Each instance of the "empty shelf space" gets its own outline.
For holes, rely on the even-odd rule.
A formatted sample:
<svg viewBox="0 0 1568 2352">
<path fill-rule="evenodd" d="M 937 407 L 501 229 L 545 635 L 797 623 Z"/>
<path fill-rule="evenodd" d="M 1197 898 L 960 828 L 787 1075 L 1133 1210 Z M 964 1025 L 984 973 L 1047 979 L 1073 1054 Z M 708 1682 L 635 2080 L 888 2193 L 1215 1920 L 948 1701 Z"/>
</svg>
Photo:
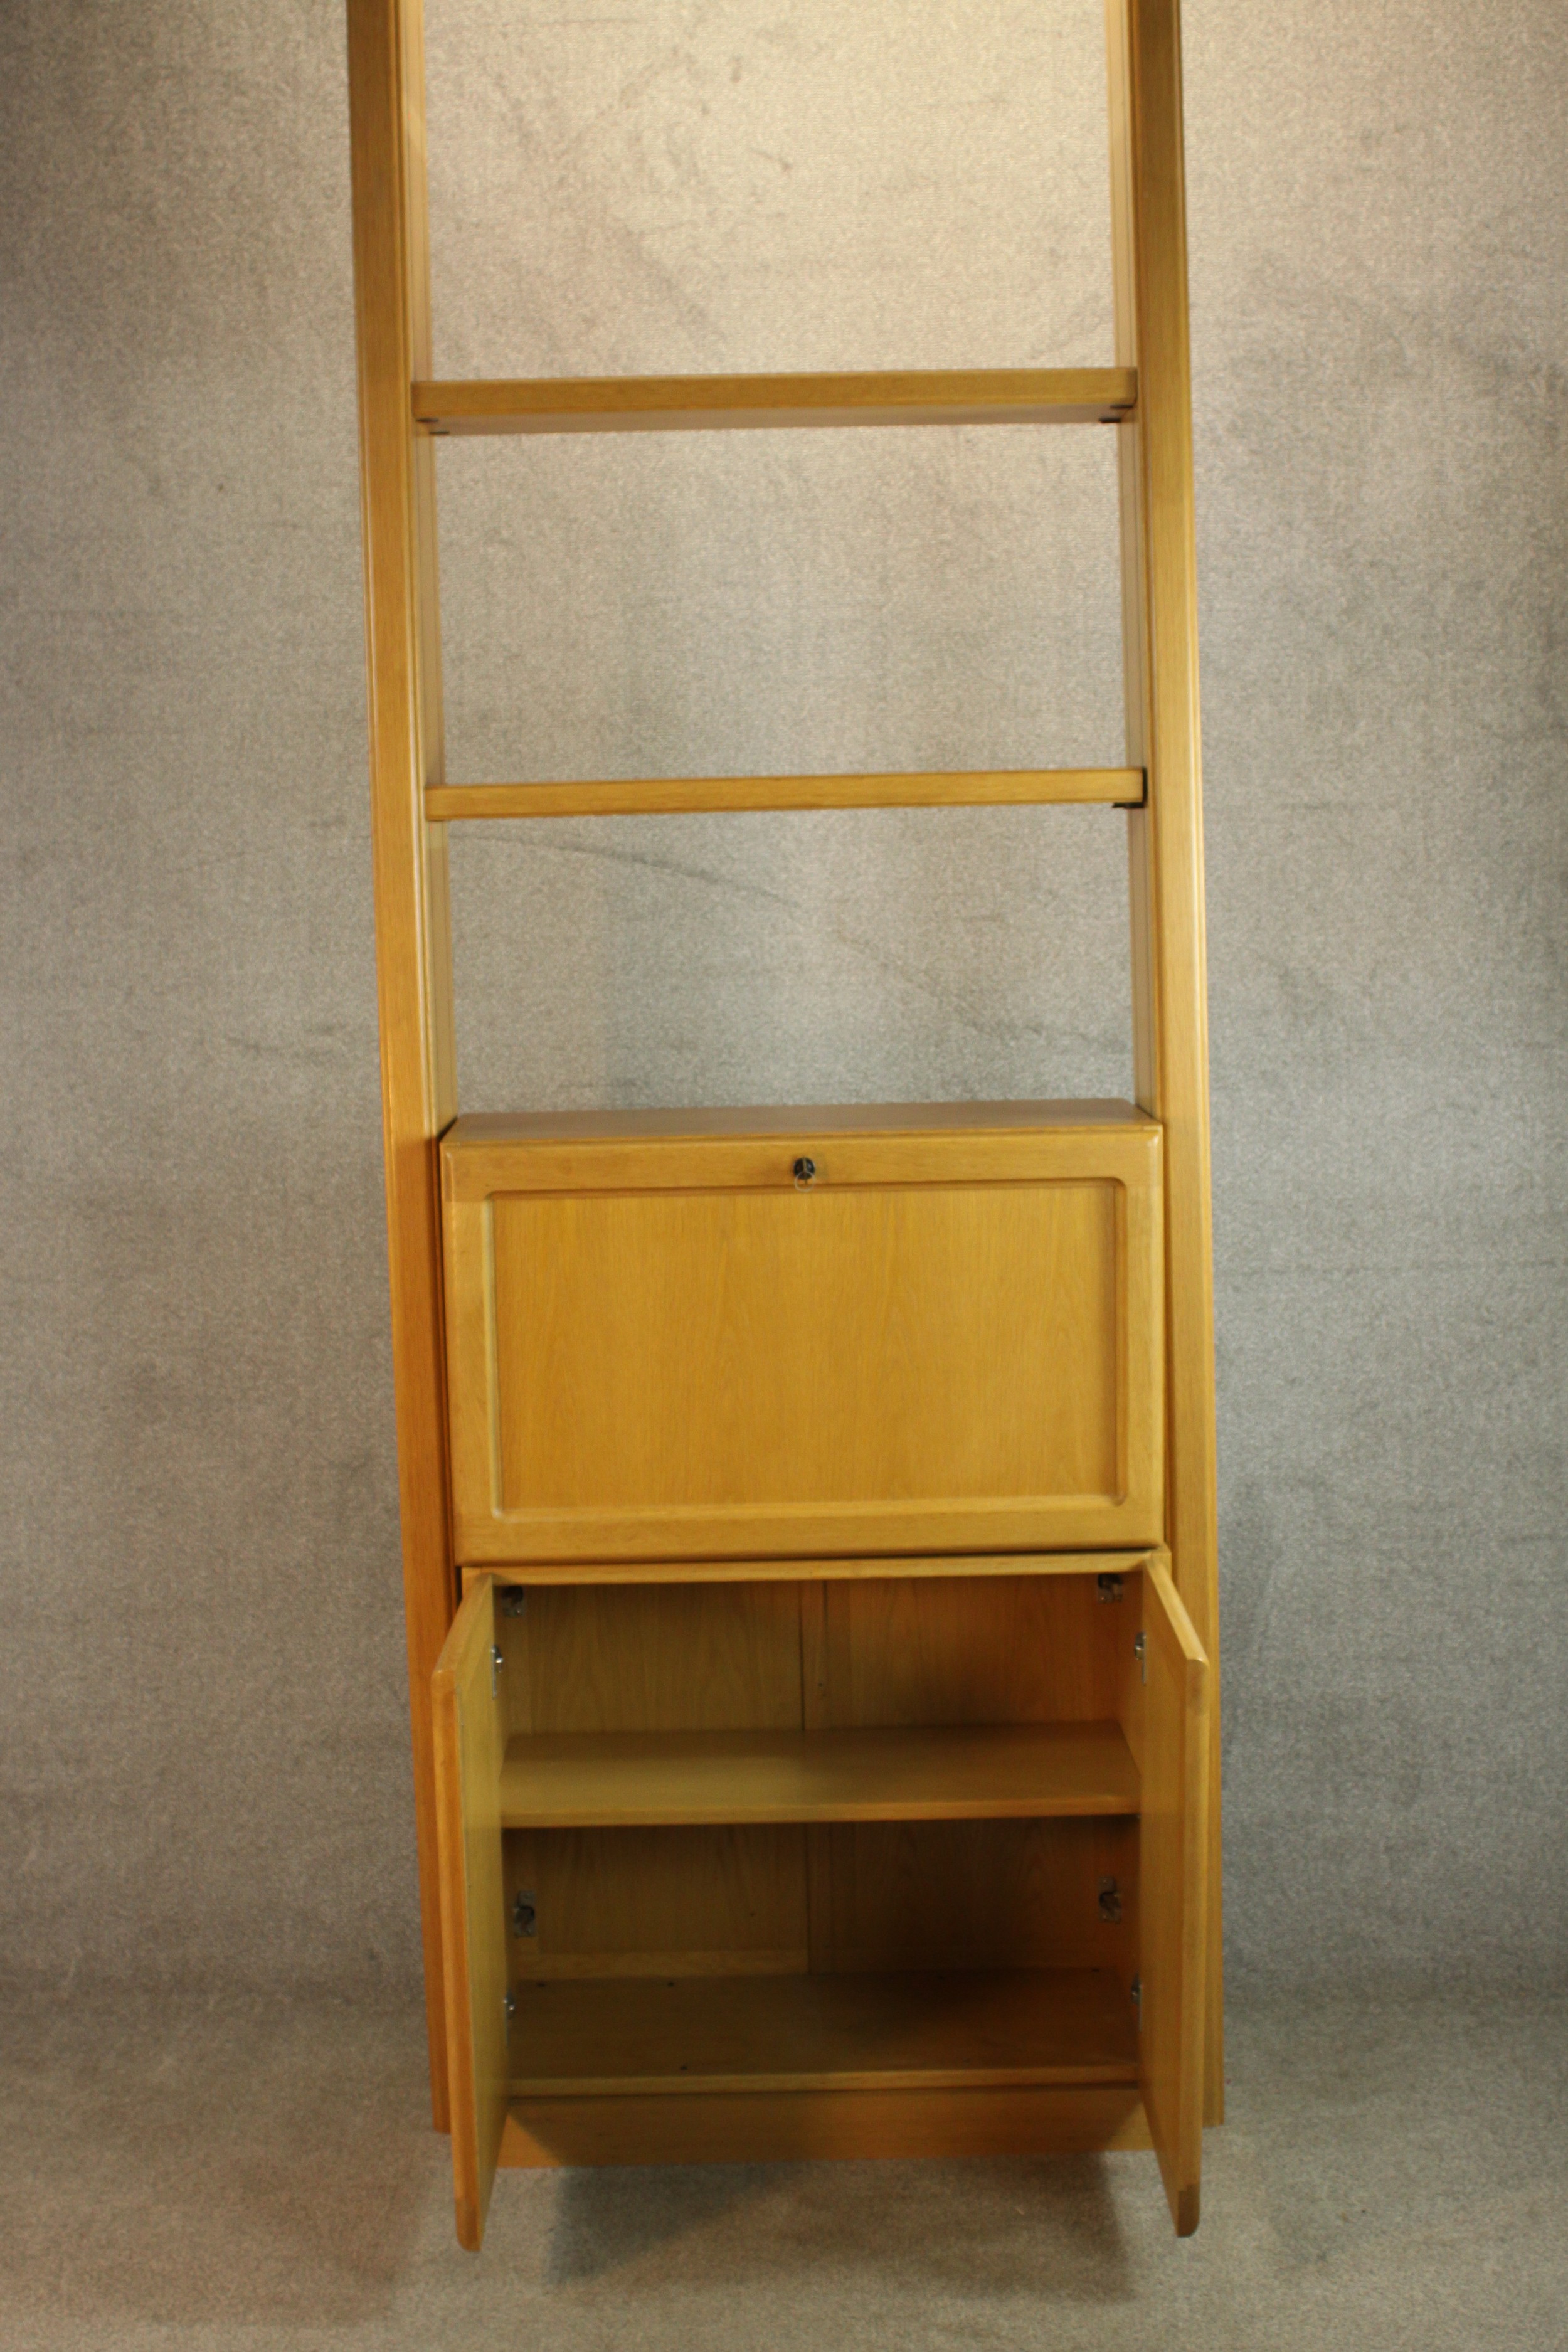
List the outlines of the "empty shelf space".
<svg viewBox="0 0 1568 2352">
<path fill-rule="evenodd" d="M 1137 2080 L 1135 2012 L 1125 1987 L 1110 1970 L 1026 1969 L 751 1977 L 563 1980 L 519 1983 L 508 2048 L 509 2092 L 513 2097 L 844 2089 L 976 2087 L 1030 2084 L 1130 2084 Z"/>
<path fill-rule="evenodd" d="M 985 772 L 898 772 L 818 775 L 574 781 L 427 786 L 425 795 L 426 815 L 431 822 L 722 811 L 984 805 L 1139 805 L 1145 797 L 1145 779 L 1141 768 L 1110 767 Z"/>
<path fill-rule="evenodd" d="M 820 374 L 421 382 L 412 386 L 414 420 L 431 434 L 455 435 L 714 429 L 866 425 L 1116 422 L 1132 414 L 1138 382 L 1131 368 Z"/>
<path fill-rule="evenodd" d="M 1101 1722 L 817 1730 L 559 1734 L 513 1737 L 500 1775 L 500 1817 L 503 1827 L 530 1829 L 1023 1818 L 1131 1814 L 1140 1808 L 1139 1775 L 1120 1725 Z"/>
</svg>

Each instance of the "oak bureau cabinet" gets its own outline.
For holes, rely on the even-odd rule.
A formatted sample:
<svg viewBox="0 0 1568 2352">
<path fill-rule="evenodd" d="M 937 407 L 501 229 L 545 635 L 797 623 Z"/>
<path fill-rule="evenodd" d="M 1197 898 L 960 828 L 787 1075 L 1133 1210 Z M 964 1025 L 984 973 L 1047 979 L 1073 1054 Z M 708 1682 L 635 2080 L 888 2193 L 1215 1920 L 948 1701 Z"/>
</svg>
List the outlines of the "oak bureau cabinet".
<svg viewBox="0 0 1568 2352">
<path fill-rule="evenodd" d="M 433 2103 L 452 2140 L 458 2237 L 477 2247 L 498 2165 L 1150 2148 L 1180 2231 L 1196 2226 L 1202 2131 L 1222 2110 L 1207 1087 L 1179 60 L 1175 0 L 1108 0 L 1117 352 L 1103 370 L 447 383 L 431 378 L 418 0 L 348 0 L 378 972 L 400 1484 Z M 1116 764 L 1091 770 L 448 784 L 442 768 L 435 444 L 474 433 L 952 426 L 1108 426 L 1120 448 L 1127 724 Z M 446 848 L 448 824 L 614 812 L 1057 801 L 1124 811 L 1131 881 L 1135 1100 L 461 1117 L 456 1095 Z"/>
</svg>

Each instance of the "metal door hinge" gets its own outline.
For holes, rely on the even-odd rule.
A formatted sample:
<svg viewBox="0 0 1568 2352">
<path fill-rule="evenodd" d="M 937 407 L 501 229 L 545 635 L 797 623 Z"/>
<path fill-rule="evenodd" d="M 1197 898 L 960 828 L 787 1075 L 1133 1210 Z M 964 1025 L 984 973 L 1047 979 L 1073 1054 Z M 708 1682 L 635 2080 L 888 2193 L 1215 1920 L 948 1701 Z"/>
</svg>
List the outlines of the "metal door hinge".
<svg viewBox="0 0 1568 2352">
<path fill-rule="evenodd" d="M 1097 1590 L 1098 1599 L 1101 1603 L 1119 1602 L 1123 1599 L 1123 1580 L 1120 1574 L 1101 1572 L 1097 1577 Z"/>
<path fill-rule="evenodd" d="M 1142 1683 L 1147 1684 L 1148 1676 L 1147 1645 L 1145 1631 L 1140 1630 L 1134 1638 L 1133 1652 L 1140 1664 Z"/>
<path fill-rule="evenodd" d="M 1141 1975 L 1135 1975 L 1130 1988 L 1131 1999 L 1138 2013 L 1138 2021 L 1141 2029 L 1142 2023 L 1142 1991 Z"/>
<path fill-rule="evenodd" d="M 1108 1923 L 1120 1923 L 1122 1917 L 1122 1906 L 1118 1879 L 1102 1875 L 1099 1880 L 1099 1915 L 1101 1921 Z"/>
<path fill-rule="evenodd" d="M 500 1605 L 503 1615 L 511 1618 L 522 1617 L 526 1612 L 528 1596 L 526 1588 L 517 1587 L 503 1588 Z"/>
<path fill-rule="evenodd" d="M 530 1890 L 517 1893 L 512 1905 L 512 1922 L 514 1937 L 534 1937 L 537 1933 L 537 1913 L 535 1894 Z"/>
<path fill-rule="evenodd" d="M 505 1664 L 505 1655 L 498 1645 L 492 1643 L 490 1649 L 491 1678 L 491 1690 L 492 1699 L 498 1696 L 499 1675 Z"/>
</svg>

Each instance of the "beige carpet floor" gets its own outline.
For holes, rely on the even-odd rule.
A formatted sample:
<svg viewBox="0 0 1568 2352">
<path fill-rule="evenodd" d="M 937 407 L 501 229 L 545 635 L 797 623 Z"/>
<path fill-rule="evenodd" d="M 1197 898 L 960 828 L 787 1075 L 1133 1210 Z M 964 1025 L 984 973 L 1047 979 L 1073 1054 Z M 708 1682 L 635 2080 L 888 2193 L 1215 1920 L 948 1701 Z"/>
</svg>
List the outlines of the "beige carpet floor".
<svg viewBox="0 0 1568 2352">
<path fill-rule="evenodd" d="M 465 2256 L 452 2242 L 446 2146 L 426 2126 L 418 2021 L 407 2008 L 119 1999 L 111 1985 L 84 1983 L 71 1995 L 8 2002 L 0 2039 L 0 2342 L 5 2352 L 445 2352 L 448 2347 L 564 2352 L 1562 2352 L 1568 2344 L 1568 2003 L 1561 2000 L 1319 2001 L 1232 2007 L 1229 2123 L 1206 2139 L 1204 2225 L 1194 2241 L 1174 2241 L 1151 2157 L 503 2174 L 482 2256 Z"/>
</svg>

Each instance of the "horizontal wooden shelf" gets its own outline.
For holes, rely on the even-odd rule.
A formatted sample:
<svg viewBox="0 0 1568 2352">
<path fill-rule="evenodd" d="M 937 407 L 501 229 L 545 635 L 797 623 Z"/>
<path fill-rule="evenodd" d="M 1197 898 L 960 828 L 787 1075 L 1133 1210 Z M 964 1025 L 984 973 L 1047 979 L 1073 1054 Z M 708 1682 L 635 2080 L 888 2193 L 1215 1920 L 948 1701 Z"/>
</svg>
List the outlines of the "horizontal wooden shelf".
<svg viewBox="0 0 1568 2352">
<path fill-rule="evenodd" d="M 576 781 L 427 786 L 425 795 L 426 816 L 431 822 L 683 813 L 983 805 L 1142 805 L 1146 793 L 1142 769 L 1118 767 L 973 772 L 898 772 L 844 774 Z"/>
<path fill-rule="evenodd" d="M 1026 1969 L 520 1982 L 508 2044 L 509 2095 L 529 2097 L 1021 2085 L 1132 2084 L 1137 2078 L 1134 2011 L 1124 1986 L 1110 1970 Z"/>
<path fill-rule="evenodd" d="M 457 436 L 710 429 L 1117 422 L 1132 414 L 1137 401 L 1137 371 L 1125 368 L 679 377 L 418 382 L 412 388 L 414 421 L 430 433 Z"/>
<path fill-rule="evenodd" d="M 812 1730 L 550 1734 L 514 1737 L 509 1743 L 499 1785 L 501 1826 L 528 1829 L 1069 1817 L 1134 1814 L 1140 1804 L 1139 1775 L 1120 1725 L 1101 1722 Z"/>
<path fill-rule="evenodd" d="M 986 1578 L 1134 1573 L 1149 1564 L 1147 1549 L 1102 1552 L 1001 1553 L 909 1556 L 888 1554 L 854 1558 L 630 1560 L 523 1563 L 497 1566 L 465 1566 L 460 1570 L 465 1592 L 479 1577 L 492 1575 L 500 1585 L 532 1587 L 637 1584 L 886 1580 L 895 1578 Z"/>
</svg>

